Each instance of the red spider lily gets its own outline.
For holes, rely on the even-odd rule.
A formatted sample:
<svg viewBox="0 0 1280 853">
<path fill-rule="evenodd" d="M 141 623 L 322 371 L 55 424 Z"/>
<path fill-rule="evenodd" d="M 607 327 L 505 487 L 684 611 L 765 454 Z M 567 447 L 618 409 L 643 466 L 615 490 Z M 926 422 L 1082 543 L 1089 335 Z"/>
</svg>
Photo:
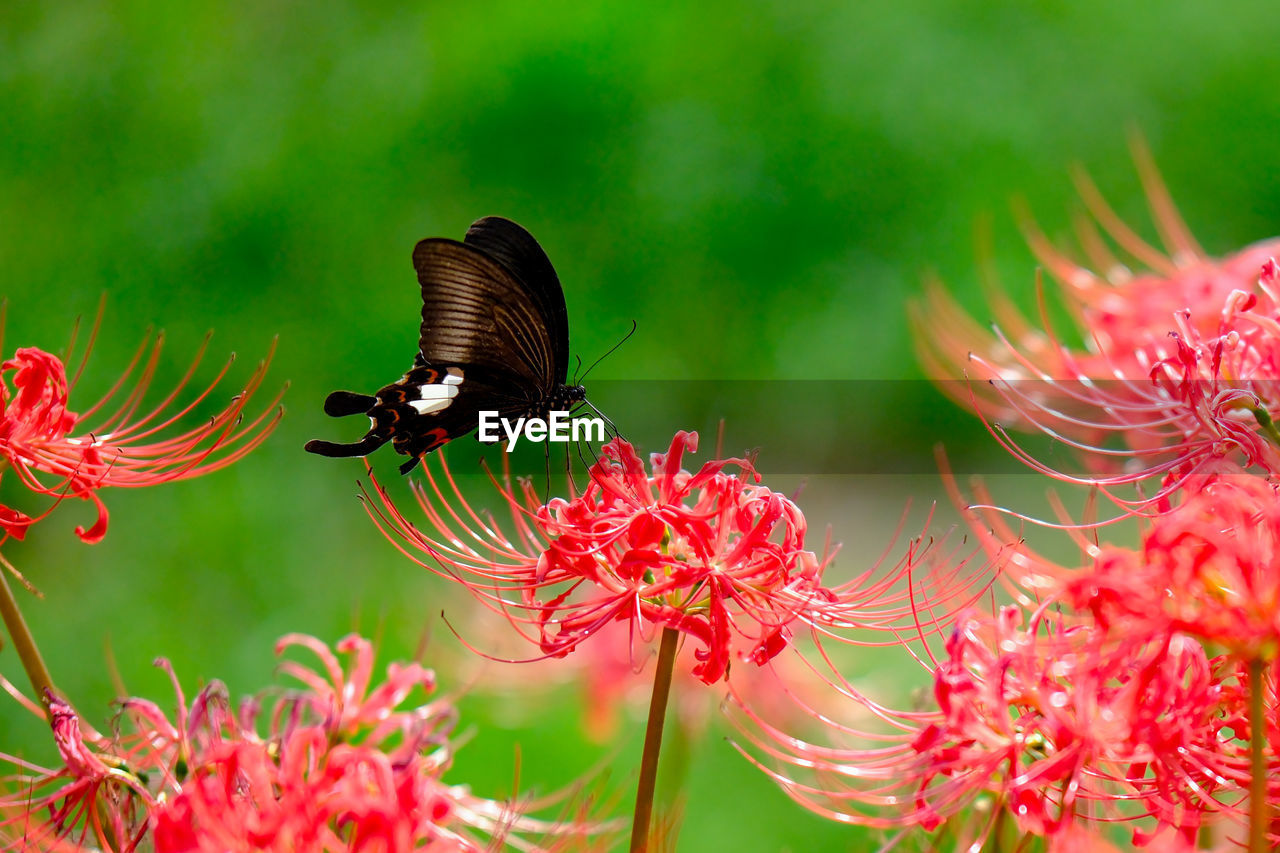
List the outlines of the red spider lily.
<svg viewBox="0 0 1280 853">
<path fill-rule="evenodd" d="M 748 741 L 741 747 L 800 804 L 830 818 L 885 828 L 937 828 L 943 823 L 981 843 L 1006 816 L 1025 834 L 1056 839 L 1083 823 L 1132 822 L 1136 844 L 1169 832 L 1190 843 L 1205 820 L 1237 816 L 1249 779 L 1248 749 L 1236 741 L 1223 685 L 1236 677 L 1235 665 L 1227 659 L 1208 660 L 1198 642 L 1181 635 L 1167 635 L 1162 643 L 1115 642 L 1094 625 L 1067 625 L 1040 611 L 1025 628 L 1021 610 L 1005 607 L 997 617 L 974 615 L 961 618 L 933 672 L 934 710 L 894 711 L 872 702 L 837 674 L 833 682 L 866 721 L 854 727 L 815 715 L 840 744 L 817 744 L 770 724 L 752 706 L 740 704 L 739 726 Z"/>
<path fill-rule="evenodd" d="M 467 504 L 443 461 L 443 483 L 427 470 L 428 486 L 414 489 L 428 523 L 426 531 L 409 522 L 381 487 L 366 505 L 372 518 L 397 548 L 424 567 L 463 583 L 484 604 L 505 616 L 546 657 L 563 657 L 616 622 L 626 624 L 630 660 L 644 660 L 643 648 L 665 626 L 683 633 L 697 644 L 692 675 L 707 685 L 727 678 L 732 658 L 763 665 L 790 644 L 795 628 L 823 624 L 889 629 L 912 617 L 911 596 L 921 592 L 909 582 L 918 566 L 910 560 L 882 580 L 866 575 L 838 587 L 824 587 L 822 575 L 832 556 L 818 557 L 805 547 L 806 521 L 795 502 L 763 486 L 750 463 L 739 458 L 708 461 L 694 474 L 682 469 L 685 452 L 696 449 L 697 434 L 678 432 L 666 453 L 653 455 L 648 475 L 631 445 L 617 438 L 604 447 L 583 494 L 542 504 L 531 485 L 498 487 L 511 512 L 514 542 L 492 518 L 483 517 Z M 951 589 L 953 579 L 930 579 L 927 586 Z M 906 577 L 908 590 L 894 588 Z"/>
<path fill-rule="evenodd" d="M 970 514 L 970 529 L 989 553 L 1008 552 L 1001 577 L 1007 588 L 1025 607 L 1048 600 L 1075 609 L 1079 618 L 1091 617 L 1104 631 L 1152 641 L 1175 631 L 1190 635 L 1221 649 L 1241 661 L 1274 661 L 1280 653 L 1280 579 L 1273 568 L 1280 557 L 1280 496 L 1274 483 L 1229 462 L 1220 462 L 1186 481 L 1179 492 L 1155 506 L 1159 513 L 1143 521 L 1140 548 L 1098 542 L 1084 534 L 1091 523 L 1074 521 L 1058 502 L 1059 526 L 1073 538 L 1083 557 L 1083 564 L 1060 563 L 1031 548 L 1006 521 L 1013 511 L 995 507 L 987 491 L 977 483 L 975 511 Z M 965 500 L 951 479 L 947 481 L 957 505 Z"/>
<path fill-rule="evenodd" d="M 931 288 L 924 307 L 916 308 L 917 340 L 926 371 L 963 403 L 975 407 L 1001 443 L 1033 468 L 1061 479 L 1114 487 L 1162 477 L 1161 499 L 1173 492 L 1184 479 L 1219 458 L 1235 458 L 1280 474 L 1280 437 L 1270 420 L 1280 400 L 1280 303 L 1271 256 L 1280 253 L 1280 239 L 1258 244 L 1220 261 L 1207 256 L 1190 237 L 1144 151 L 1137 151 L 1157 227 L 1168 246 L 1168 257 L 1143 242 L 1114 214 L 1087 178 L 1080 181 L 1082 197 L 1107 235 L 1152 272 L 1134 275 L 1112 255 L 1091 221 L 1081 222 L 1080 237 L 1094 271 L 1074 261 L 1032 228 L 1031 245 L 1054 278 L 1088 345 L 1074 348 L 1054 333 L 1042 304 L 1040 329 L 998 294 L 993 298 L 998 322 L 993 334 L 982 329 L 939 287 Z M 1006 433 L 1000 421 L 1047 434 L 1080 451 L 1091 470 L 1078 476 L 1040 463 Z"/>
<path fill-rule="evenodd" d="M 1274 483 L 1231 467 L 1188 483 L 1177 506 L 1147 523 L 1140 550 L 1104 544 L 1088 569 L 1055 573 L 1054 580 L 1062 588 L 1061 599 L 1077 608 L 1089 610 L 1101 626 L 1122 623 L 1126 632 L 1154 636 L 1176 630 L 1217 645 L 1239 660 L 1275 660 L 1280 653 L 1280 577 L 1275 570 L 1280 554 L 1280 499 Z"/>
<path fill-rule="evenodd" d="M 303 683 L 303 691 L 281 695 L 266 718 L 269 732 L 259 735 L 260 704 L 250 700 L 233 714 L 224 687 L 215 681 L 201 691 L 189 708 L 177 684 L 178 710 L 172 722 L 152 701 L 127 699 L 122 712 L 134 731 L 108 738 L 86 729 L 68 705 L 54 698 L 54 729 L 63 766 L 51 770 L 9 757 L 19 770 L 0 799 L 0 850 L 135 850 L 146 841 L 155 851 L 401 851 L 489 851 L 507 844 L 522 850 L 544 850 L 532 839 L 542 835 L 558 850 L 601 830 L 602 824 L 548 823 L 523 816 L 518 805 L 485 800 L 441 780 L 451 761 L 449 738 L 457 715 L 450 703 L 439 701 L 402 709 L 411 693 L 434 689 L 434 675 L 416 663 L 388 666 L 385 682 L 372 689 L 373 655 L 369 642 L 353 635 L 339 642 L 337 652 L 351 656 L 348 671 L 325 645 L 310 637 L 291 635 L 279 641 L 278 653 L 292 646 L 308 649 L 320 659 L 318 671 L 290 661 L 283 670 Z"/>
<path fill-rule="evenodd" d="M 104 746 L 108 741 L 85 727 L 71 707 L 55 696 L 49 697 L 48 706 L 54 739 L 62 765 L 56 769 L 44 768 L 19 758 L 0 755 L 1 759 L 13 764 L 18 772 L 4 778 L 0 793 L 0 851 L 75 851 L 97 843 L 106 851 L 130 851 L 136 849 L 145 831 L 146 812 L 155 799 L 140 777 L 128 767 L 128 746 L 118 754 Z M 2 685 L 33 713 L 43 717 L 46 713 L 4 681 Z"/>
<path fill-rule="evenodd" d="M 104 487 L 140 487 L 197 476 L 224 467 L 246 455 L 268 436 L 280 419 L 279 394 L 257 415 L 246 418 L 248 403 L 263 381 L 271 356 L 270 352 L 229 405 L 197 426 L 176 433 L 176 425 L 203 405 L 226 374 L 230 361 L 203 390 L 180 402 L 204 354 L 204 344 L 175 390 L 147 409 L 142 404 L 158 367 L 163 335 L 142 344 L 120 378 L 105 396 L 79 414 L 70 408 L 70 398 L 80 371 L 69 382 L 63 361 L 37 348 L 18 348 L 13 357 L 0 364 L 0 472 L 10 467 L 26 489 L 60 500 L 68 496 L 94 502 L 98 520 L 90 528 L 76 527 L 76 534 L 87 543 L 99 542 L 106 533 L 109 512 L 97 492 Z M 0 504 L 0 542 L 9 535 L 21 539 L 29 527 L 53 508 L 35 517 Z"/>
</svg>

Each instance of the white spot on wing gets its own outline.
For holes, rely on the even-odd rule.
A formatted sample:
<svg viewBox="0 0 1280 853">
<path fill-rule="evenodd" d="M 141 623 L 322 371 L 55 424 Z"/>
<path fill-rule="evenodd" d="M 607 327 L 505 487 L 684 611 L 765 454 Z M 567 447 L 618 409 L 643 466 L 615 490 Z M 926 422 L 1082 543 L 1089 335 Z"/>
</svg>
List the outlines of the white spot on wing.
<svg viewBox="0 0 1280 853">
<path fill-rule="evenodd" d="M 420 399 L 408 401 L 410 406 L 423 415 L 441 411 L 447 408 L 458 394 L 464 378 L 463 371 L 459 368 L 452 367 L 447 369 L 446 374 L 440 384 L 427 384 L 417 387 Z"/>
<path fill-rule="evenodd" d="M 409 405 L 413 408 L 420 414 L 429 414 L 435 412 L 441 411 L 449 406 L 451 402 L 451 398 L 434 398 L 409 401 Z"/>
</svg>

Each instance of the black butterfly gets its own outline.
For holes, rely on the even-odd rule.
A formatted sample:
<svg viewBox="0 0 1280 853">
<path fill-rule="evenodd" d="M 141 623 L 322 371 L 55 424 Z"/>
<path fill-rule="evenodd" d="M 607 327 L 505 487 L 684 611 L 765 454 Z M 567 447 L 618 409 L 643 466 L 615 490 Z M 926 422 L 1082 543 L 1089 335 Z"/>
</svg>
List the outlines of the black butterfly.
<svg viewBox="0 0 1280 853">
<path fill-rule="evenodd" d="M 566 410 L 585 399 L 584 387 L 566 384 L 568 365 L 568 321 L 563 291 L 551 263 L 534 237 L 518 224 L 498 216 L 476 220 L 461 242 L 445 238 L 422 239 L 412 253 L 423 299 L 419 347 L 413 366 L 401 379 L 370 396 L 346 391 L 330 393 L 324 404 L 325 413 L 336 417 L 362 413 L 370 416 L 371 429 L 358 443 L 342 444 L 312 439 L 304 449 L 328 457 L 365 456 L 391 440 L 395 450 L 412 458 L 399 469 L 407 474 L 424 455 L 477 428 L 479 411 L 497 411 L 502 418 L 548 418 L 551 411 Z"/>
</svg>

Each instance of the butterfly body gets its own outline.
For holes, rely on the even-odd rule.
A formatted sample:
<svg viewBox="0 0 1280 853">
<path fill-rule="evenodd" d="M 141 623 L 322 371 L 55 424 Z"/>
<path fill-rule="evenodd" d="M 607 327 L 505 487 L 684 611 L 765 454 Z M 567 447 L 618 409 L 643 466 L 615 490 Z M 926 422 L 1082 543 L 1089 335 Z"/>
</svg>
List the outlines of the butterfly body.
<svg viewBox="0 0 1280 853">
<path fill-rule="evenodd" d="M 390 441 L 395 450 L 412 458 L 400 468 L 407 473 L 423 455 L 476 428 L 480 411 L 497 411 L 501 417 L 548 417 L 551 411 L 567 410 L 586 399 L 583 387 L 567 384 L 568 326 L 563 292 L 550 261 L 531 234 L 515 223 L 496 216 L 474 222 L 462 242 L 441 238 L 419 241 L 412 256 L 424 299 L 418 351 L 410 371 L 372 396 L 337 390 L 326 399 L 325 412 L 335 417 L 363 413 L 370 417 L 370 429 L 359 442 L 344 444 L 315 440 L 307 443 L 306 450 L 326 456 L 364 456 Z"/>
</svg>

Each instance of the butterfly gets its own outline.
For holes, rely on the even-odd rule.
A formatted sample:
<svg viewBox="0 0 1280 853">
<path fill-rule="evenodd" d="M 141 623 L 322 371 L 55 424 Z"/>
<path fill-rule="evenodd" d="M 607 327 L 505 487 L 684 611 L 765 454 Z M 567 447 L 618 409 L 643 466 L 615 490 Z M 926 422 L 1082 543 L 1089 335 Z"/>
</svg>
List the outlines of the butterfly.
<svg viewBox="0 0 1280 853">
<path fill-rule="evenodd" d="M 396 452 L 412 457 L 399 470 L 408 474 L 424 455 L 477 428 L 480 411 L 495 411 L 504 418 L 547 418 L 552 411 L 566 411 L 586 399 L 583 386 L 566 384 L 568 369 L 568 317 L 562 288 L 551 262 L 534 237 L 520 225 L 501 217 L 485 217 L 472 224 L 461 242 L 445 238 L 425 238 L 414 247 L 413 257 L 423 301 L 418 349 L 412 368 L 397 381 L 370 395 L 335 390 L 324 402 L 325 414 L 336 417 L 366 413 L 372 426 L 361 441 L 345 444 L 313 439 L 304 446 L 307 451 L 329 457 L 365 456 L 390 441 Z"/>
</svg>

